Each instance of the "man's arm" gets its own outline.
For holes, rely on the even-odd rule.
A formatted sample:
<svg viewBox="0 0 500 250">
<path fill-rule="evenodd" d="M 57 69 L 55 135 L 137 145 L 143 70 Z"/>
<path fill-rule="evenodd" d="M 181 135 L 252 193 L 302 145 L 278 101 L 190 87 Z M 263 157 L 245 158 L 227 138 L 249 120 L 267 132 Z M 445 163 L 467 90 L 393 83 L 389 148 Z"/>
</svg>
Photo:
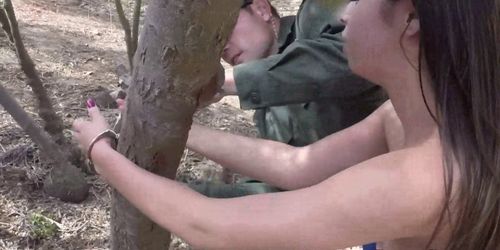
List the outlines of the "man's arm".
<svg viewBox="0 0 500 250">
<path fill-rule="evenodd" d="M 288 190 L 292 190 L 309 186 L 316 184 L 341 171 L 360 162 L 384 153 L 388 152 L 384 131 L 383 118 L 388 109 L 393 108 L 388 102 L 363 121 L 349 128 L 329 136 L 311 145 L 299 148 L 273 141 L 234 135 L 193 124 L 187 143 L 188 148 L 199 153 L 233 171 L 258 179 L 275 186 Z"/>
<path fill-rule="evenodd" d="M 332 29 L 331 33 L 325 32 L 318 38 L 314 40 L 303 39 L 294 41 L 280 54 L 256 61 L 236 66 L 233 75 L 235 84 L 242 108 L 247 109 L 252 109 L 296 103 L 302 103 L 325 98 L 334 98 L 338 100 L 349 99 L 362 95 L 380 95 L 380 100 L 385 98 L 381 89 L 369 82 L 353 74 L 348 67 L 347 61 L 342 51 L 342 41 L 337 27 Z M 231 72 L 225 76 L 229 79 L 227 83 L 230 87 Z"/>
</svg>

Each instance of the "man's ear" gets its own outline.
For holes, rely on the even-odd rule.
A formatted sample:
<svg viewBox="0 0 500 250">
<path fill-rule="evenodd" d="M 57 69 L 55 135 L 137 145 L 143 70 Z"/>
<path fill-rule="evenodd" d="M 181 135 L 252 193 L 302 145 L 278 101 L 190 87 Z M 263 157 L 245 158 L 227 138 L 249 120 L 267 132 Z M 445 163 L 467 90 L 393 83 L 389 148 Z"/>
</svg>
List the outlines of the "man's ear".
<svg viewBox="0 0 500 250">
<path fill-rule="evenodd" d="M 270 3 L 269 4 L 268 0 L 254 0 L 251 6 L 253 12 L 259 16 L 265 21 L 267 22 L 271 20 L 273 15 L 272 14 Z"/>
</svg>

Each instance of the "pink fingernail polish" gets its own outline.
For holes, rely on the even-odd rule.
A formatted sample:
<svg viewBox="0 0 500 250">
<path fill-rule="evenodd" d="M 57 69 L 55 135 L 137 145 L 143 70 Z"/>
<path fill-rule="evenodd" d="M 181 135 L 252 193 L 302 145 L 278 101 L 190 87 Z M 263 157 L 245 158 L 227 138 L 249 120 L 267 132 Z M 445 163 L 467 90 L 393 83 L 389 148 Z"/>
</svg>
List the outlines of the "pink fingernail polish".
<svg viewBox="0 0 500 250">
<path fill-rule="evenodd" d="M 94 100 L 90 98 L 91 99 L 88 99 L 86 103 L 87 107 L 88 108 L 92 108 L 96 106 L 96 104 Z"/>
</svg>

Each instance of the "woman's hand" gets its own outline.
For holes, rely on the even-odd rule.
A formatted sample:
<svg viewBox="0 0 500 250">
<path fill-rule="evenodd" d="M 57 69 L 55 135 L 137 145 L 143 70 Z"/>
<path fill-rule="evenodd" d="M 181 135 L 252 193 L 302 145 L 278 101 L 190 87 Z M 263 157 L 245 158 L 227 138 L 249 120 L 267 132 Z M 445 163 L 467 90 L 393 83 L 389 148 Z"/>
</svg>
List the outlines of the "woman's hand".
<svg viewBox="0 0 500 250">
<path fill-rule="evenodd" d="M 90 100 L 86 102 L 87 104 L 89 116 L 90 120 L 80 119 L 82 118 L 76 119 L 73 123 L 73 136 L 76 140 L 82 149 L 87 153 L 89 148 L 90 144 L 94 138 L 104 131 L 109 129 L 109 125 L 101 114 L 99 110 L 96 106 L 94 101 Z M 104 142 L 110 145 L 110 142 L 108 138 L 105 138 L 95 143 L 100 143 Z"/>
</svg>

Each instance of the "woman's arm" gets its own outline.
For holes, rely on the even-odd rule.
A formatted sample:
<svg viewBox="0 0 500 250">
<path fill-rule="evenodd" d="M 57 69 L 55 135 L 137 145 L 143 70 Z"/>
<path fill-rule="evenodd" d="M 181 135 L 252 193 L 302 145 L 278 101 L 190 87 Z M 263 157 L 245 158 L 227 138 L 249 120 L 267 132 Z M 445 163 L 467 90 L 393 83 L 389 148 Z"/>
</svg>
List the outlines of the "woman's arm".
<svg viewBox="0 0 500 250">
<path fill-rule="evenodd" d="M 107 140 L 102 140 L 95 144 L 92 155 L 97 170 L 105 179 L 136 207 L 158 224 L 185 239 L 196 248 L 237 249 L 335 249 L 369 242 L 423 235 L 432 231 L 442 206 L 443 196 L 443 172 L 439 141 L 416 148 L 383 155 L 349 168 L 334 176 L 316 185 L 300 190 L 227 199 L 210 199 L 195 193 L 179 183 L 157 176 L 138 167 L 123 156 L 110 148 Z M 87 148 L 92 138 L 108 126 L 97 109 L 93 108 L 89 111 L 92 122 L 78 121 L 74 123 L 75 136 L 83 148 Z"/>
<path fill-rule="evenodd" d="M 202 248 L 212 248 L 217 247 L 222 236 L 218 233 L 213 220 L 216 220 L 213 203 L 207 198 L 193 191 L 186 186 L 171 180 L 158 176 L 138 167 L 122 155 L 114 150 L 104 140 L 96 143 L 92 152 L 92 157 L 98 173 L 113 187 L 137 208 L 152 220 L 162 227 L 167 229 L 175 234 L 180 236 L 185 240 L 194 246 L 199 246 Z M 210 218 L 205 216 L 213 216 Z"/>
<path fill-rule="evenodd" d="M 188 148 L 199 153 L 231 170 L 263 181 L 287 190 L 292 190 L 313 185 L 318 183 L 346 168 L 381 154 L 388 152 L 385 136 L 383 117 L 392 106 L 388 102 L 364 120 L 353 126 L 329 136 L 311 145 L 299 148 L 278 142 L 235 135 L 193 124 L 187 143 Z"/>
<path fill-rule="evenodd" d="M 227 199 L 209 199 L 195 193 L 181 184 L 152 174 L 138 167 L 104 143 L 96 144 L 93 157 L 99 172 L 103 177 L 136 207 L 158 224 L 178 235 L 196 248 L 207 249 L 337 249 L 370 242 L 414 236 L 431 230 L 439 213 L 442 196 L 442 168 L 436 167 L 440 162 L 439 157 L 428 153 L 417 154 L 403 151 L 394 154 L 381 156 L 353 167 L 317 185 L 300 190 Z M 412 161 L 407 160 L 411 154 Z"/>
</svg>

